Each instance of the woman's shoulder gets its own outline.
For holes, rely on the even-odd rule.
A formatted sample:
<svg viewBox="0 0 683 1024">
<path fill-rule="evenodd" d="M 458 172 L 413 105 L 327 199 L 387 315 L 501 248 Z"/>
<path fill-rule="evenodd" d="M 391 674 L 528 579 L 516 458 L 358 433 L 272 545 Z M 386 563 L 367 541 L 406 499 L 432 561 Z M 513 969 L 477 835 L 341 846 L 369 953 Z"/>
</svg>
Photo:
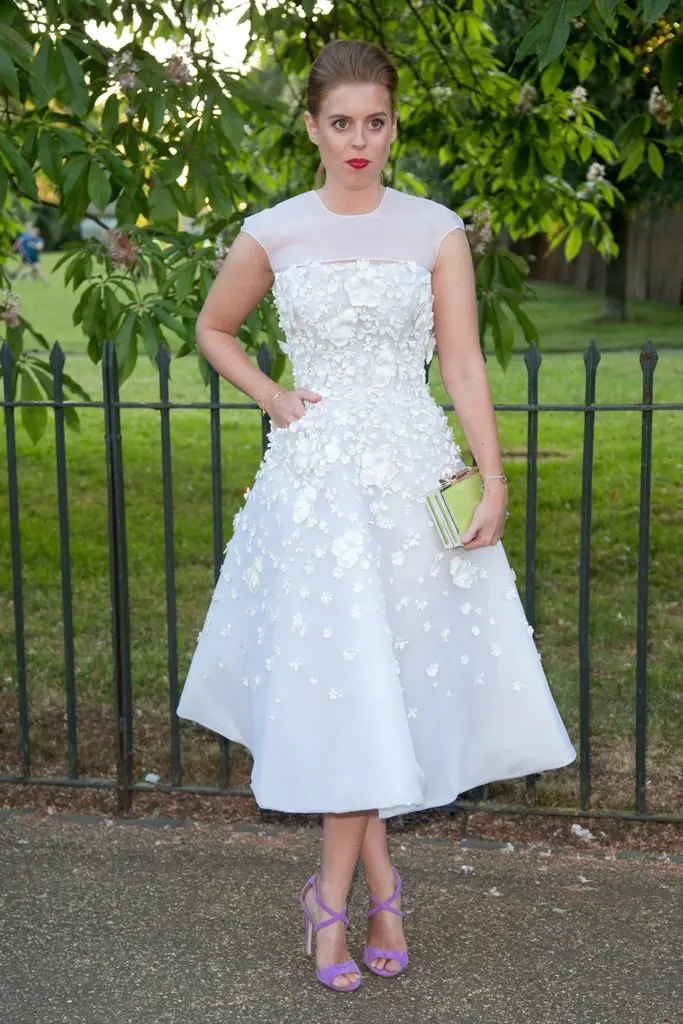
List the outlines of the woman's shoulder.
<svg viewBox="0 0 683 1024">
<path fill-rule="evenodd" d="M 392 189 L 396 197 L 396 208 L 401 210 L 406 215 L 423 219 L 427 224 L 431 224 L 438 228 L 442 226 L 446 227 L 450 226 L 451 231 L 454 227 L 464 227 L 464 221 L 452 208 L 438 201 L 423 196 L 419 196 Z"/>
<path fill-rule="evenodd" d="M 287 220 L 298 215 L 308 203 L 310 191 L 301 193 L 281 201 L 273 205 L 256 211 L 245 218 L 244 222 L 269 224 Z"/>
</svg>

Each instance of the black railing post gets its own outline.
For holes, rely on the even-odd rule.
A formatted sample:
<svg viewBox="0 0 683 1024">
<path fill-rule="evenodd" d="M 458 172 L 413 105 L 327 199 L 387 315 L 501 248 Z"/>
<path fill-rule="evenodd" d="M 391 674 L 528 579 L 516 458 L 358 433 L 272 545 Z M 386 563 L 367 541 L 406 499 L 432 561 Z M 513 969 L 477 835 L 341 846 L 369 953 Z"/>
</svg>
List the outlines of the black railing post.
<svg viewBox="0 0 683 1024">
<path fill-rule="evenodd" d="M 67 468 L 65 434 L 65 417 L 63 401 L 63 376 L 65 357 L 60 345 L 56 341 L 50 354 L 50 361 L 53 377 L 54 416 L 57 488 L 60 540 L 60 561 L 63 619 L 65 691 L 67 723 L 68 771 L 71 778 L 78 778 L 77 723 L 77 706 L 76 699 L 72 593 L 67 481 Z"/>
<path fill-rule="evenodd" d="M 590 724 L 591 694 L 589 633 L 591 528 L 595 411 L 587 408 L 584 412 L 584 427 L 582 469 L 579 572 L 578 644 L 579 652 L 579 735 L 580 757 L 580 792 L 581 808 L 586 811 L 590 806 L 592 778 Z M 589 406 L 595 404 L 596 377 L 600 356 L 596 342 L 592 339 L 584 355 L 586 376 L 584 405 Z"/>
<path fill-rule="evenodd" d="M 220 377 L 214 368 L 209 366 L 210 399 L 210 416 L 212 499 L 213 545 L 214 577 L 214 586 L 217 584 L 223 560 L 223 539 L 222 486 L 220 400 Z M 219 787 L 225 788 L 229 787 L 229 761 L 230 741 L 221 735 L 219 739 Z"/>
<path fill-rule="evenodd" d="M 528 622 L 535 628 L 536 624 L 536 560 L 537 538 L 537 493 L 538 471 L 538 388 L 539 374 L 542 358 L 536 346 L 532 341 L 523 355 L 528 375 L 527 402 L 530 407 L 527 412 L 527 472 L 526 505 L 525 580 L 524 608 Z M 526 777 L 526 789 L 527 799 L 535 799 L 537 774 L 531 774 Z"/>
<path fill-rule="evenodd" d="M 159 371 L 160 413 L 164 525 L 164 538 L 167 626 L 167 641 L 171 745 L 171 760 L 172 782 L 174 786 L 181 786 L 182 779 L 179 720 L 176 712 L 178 701 L 178 658 L 174 534 L 172 467 L 169 388 L 170 355 L 166 346 L 162 344 L 157 349 L 156 360 Z"/>
<path fill-rule="evenodd" d="M 9 345 L 5 342 L 0 350 L 4 389 L 9 511 L 12 572 L 12 593 L 15 627 L 15 640 L 17 692 L 20 738 L 20 754 L 22 775 L 27 778 L 30 773 L 29 726 L 26 667 L 26 654 L 24 624 L 24 612 L 20 536 L 15 410 L 13 403 L 14 393 L 14 359 Z"/>
<path fill-rule="evenodd" d="M 128 581 L 124 491 L 117 359 L 114 342 L 108 341 L 103 344 L 102 369 L 109 531 L 110 589 L 111 594 L 113 694 L 116 729 L 115 745 L 117 766 L 117 807 L 120 812 L 129 811 L 132 805 L 133 787 L 133 757 L 132 702 Z"/>
<path fill-rule="evenodd" d="M 649 542 L 652 456 L 652 409 L 642 409 L 641 459 L 637 601 L 635 728 L 635 792 L 636 810 L 642 814 L 646 809 L 647 687 L 648 683 L 647 670 Z M 643 380 L 642 399 L 643 405 L 653 404 L 653 378 L 658 356 L 652 342 L 648 341 L 640 351 L 640 360 Z"/>
<path fill-rule="evenodd" d="M 264 342 L 259 348 L 257 355 L 257 362 L 261 370 L 269 376 L 273 361 L 271 352 L 269 346 Z M 270 429 L 270 417 L 266 414 L 262 412 L 261 417 L 262 445 L 262 452 L 265 452 L 268 444 Z"/>
</svg>

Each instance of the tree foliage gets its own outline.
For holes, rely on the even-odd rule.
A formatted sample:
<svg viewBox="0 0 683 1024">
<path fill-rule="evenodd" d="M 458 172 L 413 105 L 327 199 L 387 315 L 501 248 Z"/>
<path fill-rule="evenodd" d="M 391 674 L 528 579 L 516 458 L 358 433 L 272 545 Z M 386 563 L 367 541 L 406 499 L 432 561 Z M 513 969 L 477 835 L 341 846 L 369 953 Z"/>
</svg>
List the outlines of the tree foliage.
<svg viewBox="0 0 683 1024">
<path fill-rule="evenodd" d="M 553 69 L 554 54 L 572 3 L 546 3 L 524 40 L 516 63 L 510 69 L 493 28 L 496 5 L 480 0 L 350 0 L 320 9 L 313 0 L 288 0 L 266 8 L 254 0 L 243 15 L 250 22 L 249 65 L 236 71 L 218 65 L 212 41 L 212 18 L 234 5 L 194 1 L 52 0 L 41 7 L 25 2 L 3 3 L 0 30 L 0 203 L 5 252 L 27 203 L 52 203 L 69 226 L 88 214 L 98 220 L 113 205 L 118 225 L 105 244 L 95 241 L 76 244 L 64 251 L 65 279 L 76 294 L 74 319 L 87 335 L 90 358 L 99 360 L 104 339 L 115 338 L 123 380 L 133 372 L 140 351 L 153 358 L 159 344 L 170 345 L 176 358 L 195 353 L 205 377 L 208 369 L 194 342 L 194 322 L 223 254 L 246 213 L 312 187 L 318 156 L 303 130 L 306 74 L 312 60 L 329 38 L 374 39 L 388 50 L 399 68 L 399 134 L 387 171 L 389 184 L 452 204 L 467 220 L 476 261 L 481 335 L 504 367 L 510 358 L 515 320 L 529 339 L 537 337 L 533 323 L 522 307 L 529 294 L 526 263 L 490 239 L 521 239 L 540 232 L 574 252 L 588 239 L 607 257 L 614 251 L 607 213 L 621 197 L 617 184 L 599 176 L 586 189 L 586 174 L 592 164 L 617 162 L 620 151 L 604 130 L 605 116 L 591 100 L 579 102 Z M 40 393 L 47 385 L 36 369 L 36 351 L 50 342 L 31 329 L 9 290 L 3 302 L 7 337 L 15 359 L 15 380 L 26 374 Z M 239 339 L 252 352 L 265 340 L 273 349 L 275 377 L 284 364 L 272 303 L 265 300 L 244 326 Z M 116 46 L 106 46 L 98 29 L 114 26 L 120 34 Z M 541 69 L 540 88 L 529 79 L 534 61 Z M 4 266 L 0 265 L 5 289 L 11 287 Z M 128 28 L 133 39 L 119 41 Z M 596 1 L 591 8 L 614 8 Z"/>
</svg>

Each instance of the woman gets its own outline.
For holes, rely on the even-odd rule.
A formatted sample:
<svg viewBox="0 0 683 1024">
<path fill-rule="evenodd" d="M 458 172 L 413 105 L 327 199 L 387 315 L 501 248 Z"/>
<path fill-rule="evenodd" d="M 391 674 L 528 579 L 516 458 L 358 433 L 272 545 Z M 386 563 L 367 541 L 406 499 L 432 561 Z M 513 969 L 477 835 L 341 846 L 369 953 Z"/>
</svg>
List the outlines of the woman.
<svg viewBox="0 0 683 1024">
<path fill-rule="evenodd" d="M 358 989 L 361 974 L 346 945 L 346 898 L 359 857 L 371 901 L 364 964 L 382 978 L 399 974 L 408 962 L 400 905 L 400 880 L 388 857 L 386 817 L 446 804 L 475 785 L 568 765 L 576 756 L 550 693 L 502 544 L 507 492 L 491 399 L 478 337 L 473 267 L 462 220 L 443 205 L 382 186 L 381 174 L 397 131 L 396 70 L 382 49 L 361 41 L 336 41 L 325 47 L 310 70 L 306 127 L 327 174 L 320 186 L 247 218 L 203 306 L 197 325 L 197 344 L 219 373 L 257 401 L 274 425 L 267 450 L 236 524 L 177 712 L 247 747 L 253 754 L 252 789 L 261 808 L 324 814 L 322 862 L 301 893 L 308 952 L 316 931 L 317 978 L 336 992 Z M 464 464 L 444 413 L 428 392 L 423 368 L 436 347 L 444 383 L 484 479 L 483 496 L 458 553 L 444 551 L 423 497 Z M 254 364 L 234 338 L 242 323 L 272 285 L 297 386 L 281 389 Z"/>
</svg>

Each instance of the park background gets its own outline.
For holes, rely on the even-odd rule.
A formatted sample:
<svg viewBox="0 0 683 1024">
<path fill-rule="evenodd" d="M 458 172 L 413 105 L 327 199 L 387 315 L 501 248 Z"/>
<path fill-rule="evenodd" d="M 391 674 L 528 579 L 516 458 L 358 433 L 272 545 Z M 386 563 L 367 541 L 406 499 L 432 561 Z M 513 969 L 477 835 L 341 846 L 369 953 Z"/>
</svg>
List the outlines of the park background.
<svg viewBox="0 0 683 1024">
<path fill-rule="evenodd" d="M 477 267 L 481 335 L 496 406 L 527 403 L 530 351 L 540 353 L 539 402 L 582 406 L 586 383 L 585 355 L 593 338 L 600 352 L 595 401 L 636 407 L 595 413 L 590 575 L 590 809 L 634 810 L 637 619 L 643 370 L 654 363 L 654 400 L 677 408 L 654 411 L 652 436 L 647 635 L 640 645 L 647 658 L 646 806 L 649 813 L 679 814 L 683 781 L 683 698 L 679 664 L 683 627 L 680 581 L 683 564 L 681 401 L 683 386 L 680 214 L 683 50 L 679 4 L 426 2 L 313 4 L 65 3 L 35 13 L 27 4 L 9 4 L 0 35 L 3 123 L 0 135 L 5 402 L 5 421 L 16 419 L 17 485 L 5 471 L 0 480 L 0 775 L 115 780 L 119 713 L 112 684 L 109 500 L 103 419 L 103 345 L 114 342 L 123 403 L 159 402 L 159 345 L 171 356 L 169 390 L 172 403 L 207 403 L 211 373 L 194 344 L 193 321 L 244 215 L 311 187 L 318 160 L 303 131 L 304 81 L 311 60 L 328 38 L 367 38 L 383 44 L 399 65 L 399 137 L 386 173 L 389 185 L 445 202 L 465 217 Z M 161 416 L 151 408 L 121 410 L 130 611 L 131 769 L 135 786 L 168 786 L 180 778 L 172 761 L 173 689 L 184 677 L 215 579 L 214 455 L 207 408 L 172 409 L 175 636 L 177 663 L 169 668 Z M 560 710 L 577 744 L 580 726 L 578 629 L 583 413 L 579 410 L 539 413 L 534 586 L 536 639 Z M 223 380 L 220 402 L 245 405 L 220 414 L 223 542 L 262 456 L 263 424 L 254 404 Z M 504 543 L 522 592 L 525 586 L 528 444 L 526 411 L 509 409 L 497 413 L 505 466 L 510 478 L 510 512 Z M 73 620 L 73 671 L 66 649 L 54 422 L 51 403 L 56 351 L 65 353 L 69 535 Z M 220 773 L 231 788 L 246 787 L 250 767 L 243 749 L 224 746 L 198 727 L 182 724 L 182 782 L 209 787 Z M 252 357 L 266 350 L 274 377 L 292 384 L 271 303 L 264 302 L 239 335 Z M 49 245 L 42 262 L 50 282 L 14 280 L 10 244 L 25 220 L 38 220 Z M 533 799 L 542 808 L 577 808 L 582 797 L 578 763 L 539 781 Z M 638 242 L 653 229 L 667 237 L 667 302 L 637 300 L 659 281 Z M 526 799 L 522 781 L 488 787 L 488 797 L 510 803 Z M 21 628 L 17 619 L 17 564 L 11 528 L 13 500 L 20 521 Z M 566 281 L 583 260 L 600 271 L 582 276 L 594 291 L 546 280 L 552 274 Z M 429 373 L 434 396 L 446 404 L 435 361 Z M 79 742 L 67 753 L 70 718 Z M 20 743 L 22 712 L 31 729 Z M 12 441 L 1 453 L 10 470 Z"/>
</svg>

